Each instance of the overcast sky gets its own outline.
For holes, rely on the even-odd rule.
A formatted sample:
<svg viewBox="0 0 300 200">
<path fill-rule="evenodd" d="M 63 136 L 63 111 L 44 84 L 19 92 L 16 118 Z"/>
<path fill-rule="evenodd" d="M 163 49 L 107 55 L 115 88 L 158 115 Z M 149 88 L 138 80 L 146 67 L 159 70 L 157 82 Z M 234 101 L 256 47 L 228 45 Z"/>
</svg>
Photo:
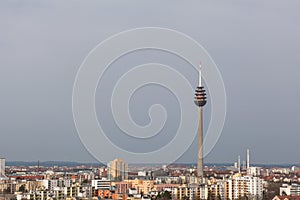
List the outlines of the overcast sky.
<svg viewBox="0 0 300 200">
<path fill-rule="evenodd" d="M 205 162 L 234 162 L 239 154 L 245 159 L 246 148 L 251 148 L 251 159 L 253 163 L 300 163 L 299 153 L 300 149 L 300 108 L 299 104 L 300 94 L 300 4 L 299 0 L 281 1 L 274 0 L 262 1 L 258 0 L 238 1 L 143 1 L 139 0 L 101 1 L 65 1 L 1 0 L 0 5 L 0 116 L 0 157 L 5 157 L 9 160 L 21 160 L 28 161 L 43 160 L 95 161 L 81 143 L 75 128 L 72 115 L 72 89 L 77 71 L 84 58 L 97 44 L 113 34 L 132 28 L 151 26 L 174 29 L 189 35 L 205 47 L 219 68 L 225 85 L 227 97 L 227 113 L 225 125 L 219 141 L 211 153 L 205 158 Z M 178 162 L 195 162 L 197 149 L 195 142 Z M 145 52 L 143 54 L 161 59 L 157 52 Z M 169 101 L 171 94 L 166 93 L 161 100 Z M 170 128 L 178 128 L 176 123 L 169 123 Z M 197 76 L 191 76 L 191 81 L 196 81 Z M 138 53 L 136 59 L 143 61 Z M 178 106 L 175 101 L 170 108 Z M 134 60 L 133 56 L 124 63 Z M 133 107 L 133 112 L 139 110 Z"/>
</svg>

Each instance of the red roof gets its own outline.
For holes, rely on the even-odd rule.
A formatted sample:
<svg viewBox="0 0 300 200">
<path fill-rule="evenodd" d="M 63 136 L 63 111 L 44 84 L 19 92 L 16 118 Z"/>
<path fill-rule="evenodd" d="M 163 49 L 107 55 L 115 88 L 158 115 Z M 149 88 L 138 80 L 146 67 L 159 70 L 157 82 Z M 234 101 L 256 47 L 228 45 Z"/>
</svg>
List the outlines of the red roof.
<svg viewBox="0 0 300 200">
<path fill-rule="evenodd" d="M 287 196 L 275 196 L 281 200 L 287 200 L 285 199 L 292 200 L 300 200 L 300 196 L 296 196 L 291 195 Z"/>
</svg>

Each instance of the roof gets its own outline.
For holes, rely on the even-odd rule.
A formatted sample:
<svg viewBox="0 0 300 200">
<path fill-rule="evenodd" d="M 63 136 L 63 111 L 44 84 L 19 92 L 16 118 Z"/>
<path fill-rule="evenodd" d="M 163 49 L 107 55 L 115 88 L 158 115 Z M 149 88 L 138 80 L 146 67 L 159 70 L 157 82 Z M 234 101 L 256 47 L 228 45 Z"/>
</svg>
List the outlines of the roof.
<svg viewBox="0 0 300 200">
<path fill-rule="evenodd" d="M 297 196 L 289 195 L 287 196 L 276 196 L 272 199 L 275 200 L 300 200 L 300 196 Z"/>
</svg>

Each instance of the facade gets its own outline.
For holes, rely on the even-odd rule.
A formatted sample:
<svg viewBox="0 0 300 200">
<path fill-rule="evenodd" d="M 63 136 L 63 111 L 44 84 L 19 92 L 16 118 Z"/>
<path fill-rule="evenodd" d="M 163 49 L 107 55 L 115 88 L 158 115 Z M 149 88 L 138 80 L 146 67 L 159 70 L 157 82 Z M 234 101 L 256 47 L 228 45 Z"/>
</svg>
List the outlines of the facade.
<svg viewBox="0 0 300 200">
<path fill-rule="evenodd" d="M 257 200 L 261 200 L 263 197 L 263 184 L 262 180 L 258 177 L 248 176 L 242 176 L 239 174 L 237 174 L 232 177 L 227 179 L 217 180 L 212 180 L 208 185 L 208 197 L 214 199 L 227 199 L 231 200 L 238 199 L 243 197 L 247 197 L 249 199 Z"/>
<path fill-rule="evenodd" d="M 249 175 L 256 176 L 260 176 L 260 174 L 261 168 L 259 167 L 250 167 L 248 168 L 247 169 L 247 174 Z"/>
<path fill-rule="evenodd" d="M 129 181 L 131 184 L 133 186 L 131 187 L 136 189 L 138 194 L 144 193 L 142 194 L 148 194 L 154 187 L 154 181 L 152 180 L 146 180 L 134 179 L 136 180 L 131 180 Z"/>
<path fill-rule="evenodd" d="M 280 186 L 280 195 L 287 195 L 300 196 L 300 185 L 298 184 L 294 184 L 294 183 L 290 185 L 286 184 L 283 184 L 281 188 Z"/>
<path fill-rule="evenodd" d="M 248 176 L 237 176 L 230 179 L 232 180 L 227 180 L 227 182 L 224 189 L 226 191 L 224 195 L 226 200 L 226 198 L 231 199 L 237 199 L 241 197 L 247 197 L 253 199 L 259 200 L 263 198 L 263 184 L 262 180 L 258 177 Z"/>
<path fill-rule="evenodd" d="M 125 162 L 121 159 L 118 158 L 108 163 L 108 179 L 114 181 L 119 181 L 128 180 L 128 163 Z"/>
<path fill-rule="evenodd" d="M 132 188 L 132 184 L 129 182 L 121 181 L 123 182 L 116 182 L 115 184 L 116 190 L 115 188 L 115 193 L 120 194 L 128 194 L 130 189 Z"/>
<path fill-rule="evenodd" d="M 100 179 L 102 180 L 92 180 L 91 184 L 93 185 L 91 186 L 97 190 L 110 190 L 111 188 L 111 181 L 104 179 Z"/>
<path fill-rule="evenodd" d="M 192 184 L 188 185 L 184 185 L 177 187 L 179 188 L 173 189 L 172 195 L 174 199 L 180 199 L 178 200 L 185 199 L 207 199 L 208 197 L 208 189 L 206 185 L 199 186 L 198 184 Z"/>
<path fill-rule="evenodd" d="M 42 180 L 43 187 L 46 189 L 51 190 L 52 190 L 57 187 L 72 187 L 72 180 L 70 179 L 54 179 L 50 180 L 44 179 L 46 180 Z"/>
</svg>

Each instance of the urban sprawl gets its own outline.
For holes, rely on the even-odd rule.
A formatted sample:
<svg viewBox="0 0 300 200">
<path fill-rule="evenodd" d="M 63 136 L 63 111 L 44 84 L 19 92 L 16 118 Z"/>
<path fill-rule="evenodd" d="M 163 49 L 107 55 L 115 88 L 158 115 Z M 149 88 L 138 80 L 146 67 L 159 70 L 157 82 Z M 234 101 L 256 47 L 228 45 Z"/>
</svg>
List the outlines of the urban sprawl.
<svg viewBox="0 0 300 200">
<path fill-rule="evenodd" d="M 193 165 L 178 164 L 145 166 L 141 165 L 128 166 L 128 163 L 118 158 L 110 162 L 105 166 L 100 165 L 86 166 L 88 165 L 74 166 L 55 166 L 47 167 L 38 165 L 32 166 L 5 166 L 5 159 L 0 159 L 0 200 L 52 200 L 111 199 L 134 200 L 167 199 L 185 199 L 189 200 L 212 199 L 222 199 L 226 200 L 243 199 L 269 199 L 273 200 L 286 199 L 300 199 L 300 170 L 296 166 L 284 167 L 260 167 L 250 165 L 249 158 L 249 152 L 247 149 L 247 161 L 241 163 L 240 158 L 231 166 L 205 166 L 203 180 L 197 179 L 197 167 Z"/>
</svg>

